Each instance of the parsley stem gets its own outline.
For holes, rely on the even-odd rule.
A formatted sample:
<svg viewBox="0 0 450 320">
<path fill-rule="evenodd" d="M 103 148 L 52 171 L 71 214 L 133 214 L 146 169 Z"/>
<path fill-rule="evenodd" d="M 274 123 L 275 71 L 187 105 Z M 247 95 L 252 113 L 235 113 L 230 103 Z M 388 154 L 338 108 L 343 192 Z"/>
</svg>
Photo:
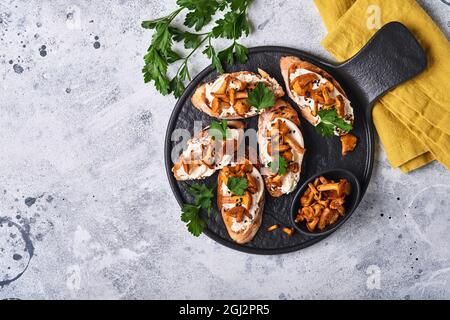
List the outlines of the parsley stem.
<svg viewBox="0 0 450 320">
<path fill-rule="evenodd" d="M 211 32 L 207 32 L 209 33 L 205 33 L 209 36 L 204 37 L 198 44 L 188 55 L 185 59 L 189 59 L 196 50 L 208 39 L 211 39 L 212 35 Z"/>
<path fill-rule="evenodd" d="M 212 45 L 211 40 L 212 36 L 210 35 L 208 38 L 208 43 L 211 48 Z"/>
<path fill-rule="evenodd" d="M 177 72 L 176 77 L 178 77 L 179 73 L 183 67 L 184 66 L 186 66 L 187 69 L 187 62 L 188 60 L 201 45 L 208 39 L 209 39 L 209 43 L 211 43 L 210 40 L 212 36 L 212 32 L 208 32 L 203 34 L 207 35 L 207 36 L 203 38 L 189 54 L 184 58 L 182 63 L 179 67 Z M 188 80 L 191 81 L 191 77 L 189 73 L 190 72 L 187 72 Z"/>
<path fill-rule="evenodd" d="M 168 23 L 172 22 L 175 17 L 185 8 L 182 7 L 176 10 L 171 14 L 167 17 L 166 17 L 168 21 Z"/>
<path fill-rule="evenodd" d="M 148 22 L 155 23 L 163 21 L 165 21 L 168 23 L 170 23 L 181 11 L 185 9 L 186 8 L 180 7 L 182 8 L 179 8 L 168 15 L 166 15 L 166 16 L 151 20 L 148 20 Z"/>
</svg>

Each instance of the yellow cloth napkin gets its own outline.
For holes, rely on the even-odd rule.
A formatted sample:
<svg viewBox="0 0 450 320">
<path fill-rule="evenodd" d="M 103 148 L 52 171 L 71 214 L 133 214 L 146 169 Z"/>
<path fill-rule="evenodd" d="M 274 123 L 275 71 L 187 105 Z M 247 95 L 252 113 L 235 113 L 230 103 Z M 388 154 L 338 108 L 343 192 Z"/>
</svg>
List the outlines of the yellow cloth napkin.
<svg viewBox="0 0 450 320">
<path fill-rule="evenodd" d="M 412 31 L 428 54 L 428 67 L 422 74 L 389 92 L 376 103 L 373 110 L 373 121 L 390 163 L 394 167 L 398 167 L 405 173 L 420 167 L 436 159 L 450 170 L 450 43 L 426 12 L 413 0 L 314 0 L 329 32 L 321 44 L 340 61 L 346 60 L 354 55 L 367 43 L 377 30 L 376 21 L 381 21 L 379 27 L 392 21 L 400 21 Z"/>
</svg>

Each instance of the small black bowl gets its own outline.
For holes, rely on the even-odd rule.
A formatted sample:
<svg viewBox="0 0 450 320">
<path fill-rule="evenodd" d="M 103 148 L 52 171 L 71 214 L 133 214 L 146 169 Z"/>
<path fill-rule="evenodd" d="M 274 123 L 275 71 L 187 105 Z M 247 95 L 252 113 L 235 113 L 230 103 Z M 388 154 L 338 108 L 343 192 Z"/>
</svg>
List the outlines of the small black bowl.
<svg viewBox="0 0 450 320">
<path fill-rule="evenodd" d="M 352 214 L 359 202 L 361 189 L 360 184 L 356 176 L 348 170 L 342 169 L 332 169 L 320 173 L 312 177 L 305 182 L 298 191 L 294 198 L 291 208 L 291 224 L 302 234 L 309 236 L 322 236 L 327 235 L 333 232 L 343 224 Z M 324 176 L 326 179 L 339 181 L 341 179 L 346 179 L 351 184 L 352 188 L 351 194 L 347 197 L 344 206 L 346 210 L 345 215 L 339 218 L 335 224 L 327 226 L 323 231 L 318 230 L 311 233 L 307 228 L 305 222 L 295 223 L 295 217 L 297 216 L 300 205 L 300 199 L 301 197 L 308 187 L 308 183 L 313 182 L 318 176 Z"/>
</svg>

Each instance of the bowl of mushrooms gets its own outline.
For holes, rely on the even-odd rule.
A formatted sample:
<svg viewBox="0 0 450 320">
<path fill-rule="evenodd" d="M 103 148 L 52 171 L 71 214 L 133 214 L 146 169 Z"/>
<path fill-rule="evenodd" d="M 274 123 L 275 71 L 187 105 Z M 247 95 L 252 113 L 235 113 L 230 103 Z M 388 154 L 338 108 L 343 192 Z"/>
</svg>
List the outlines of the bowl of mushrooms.
<svg viewBox="0 0 450 320">
<path fill-rule="evenodd" d="M 305 182 L 298 191 L 294 198 L 291 209 L 291 217 L 293 226 L 301 233 L 308 236 L 322 236 L 330 234 L 343 224 L 351 215 L 359 202 L 360 198 L 360 184 L 356 176 L 348 170 L 342 169 L 333 169 L 318 174 L 312 177 Z"/>
</svg>

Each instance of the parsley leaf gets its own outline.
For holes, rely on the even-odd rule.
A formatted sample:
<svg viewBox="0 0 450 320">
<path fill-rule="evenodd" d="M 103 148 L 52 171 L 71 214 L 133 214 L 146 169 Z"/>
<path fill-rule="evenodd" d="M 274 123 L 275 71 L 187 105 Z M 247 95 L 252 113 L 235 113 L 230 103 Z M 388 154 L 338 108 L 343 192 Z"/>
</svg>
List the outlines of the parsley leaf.
<svg viewBox="0 0 450 320">
<path fill-rule="evenodd" d="M 236 42 L 235 45 L 235 53 L 239 63 L 243 64 L 247 62 L 248 58 L 249 50 L 248 48 Z"/>
<path fill-rule="evenodd" d="M 275 161 L 269 163 L 268 166 L 271 170 L 273 172 L 279 174 L 277 175 L 282 175 L 286 174 L 287 170 L 287 162 L 285 158 L 281 156 L 278 156 Z"/>
<path fill-rule="evenodd" d="M 211 212 L 212 208 L 212 200 L 214 196 L 213 189 L 208 188 L 206 185 L 200 184 L 194 184 L 188 189 L 189 193 L 193 195 L 195 198 L 195 203 L 202 208 L 208 211 L 208 216 Z"/>
<path fill-rule="evenodd" d="M 183 80 L 179 77 L 175 76 L 170 82 L 169 84 L 170 92 L 174 92 L 173 93 L 176 98 L 182 97 L 181 96 L 185 89 L 185 86 Z"/>
<path fill-rule="evenodd" d="M 166 22 L 159 22 L 161 23 L 157 23 L 155 28 L 156 32 L 154 34 L 152 38 L 152 41 L 157 49 L 164 53 L 168 51 L 171 47 L 172 43 L 172 35 L 169 31 L 169 24 Z"/>
<path fill-rule="evenodd" d="M 186 32 L 184 34 L 184 45 L 186 49 L 193 49 L 197 47 L 201 42 L 201 40 L 200 35 L 192 33 Z"/>
<path fill-rule="evenodd" d="M 223 18 L 218 20 L 212 31 L 212 36 L 216 38 L 220 37 L 234 40 L 231 46 L 225 49 L 219 53 L 219 59 L 230 64 L 234 64 L 234 54 L 240 63 L 245 63 L 248 58 L 248 49 L 244 46 L 236 42 L 243 34 L 248 35 L 250 31 L 250 26 L 247 18 L 246 11 L 247 1 L 242 0 L 238 1 L 235 0 L 231 2 L 231 7 L 233 11 L 227 13 Z"/>
<path fill-rule="evenodd" d="M 185 89 L 184 80 L 189 79 L 190 79 L 189 71 L 188 70 L 187 66 L 187 62 L 185 61 L 180 68 L 177 75 L 171 80 L 169 86 L 175 97 L 178 98 L 181 96 Z"/>
<path fill-rule="evenodd" d="M 173 27 L 172 32 L 173 36 L 173 40 L 179 42 L 183 41 L 184 43 L 184 47 L 187 49 L 193 49 L 200 45 L 202 39 L 200 34 L 188 32 L 189 31 L 184 31 L 184 32 Z"/>
<path fill-rule="evenodd" d="M 227 138 L 227 132 L 228 124 L 227 120 L 225 120 L 217 121 L 213 120 L 210 125 L 209 132 L 211 136 L 218 140 L 226 140 Z"/>
<path fill-rule="evenodd" d="M 172 30 L 169 25 L 169 21 L 165 19 L 161 20 L 143 22 L 143 27 L 148 28 L 155 29 L 152 39 L 152 44 L 149 48 L 146 55 L 144 57 L 145 65 L 142 70 L 144 77 L 144 82 L 147 83 L 153 81 L 158 91 L 164 95 L 166 95 L 172 92 L 171 84 L 167 76 L 168 65 L 182 58 L 177 53 L 172 50 Z"/>
<path fill-rule="evenodd" d="M 243 34 L 248 35 L 250 31 L 250 26 L 248 21 L 247 16 L 245 11 L 237 12 L 229 11 L 231 12 L 226 13 L 223 18 L 217 21 L 215 26 L 212 31 L 212 35 L 216 38 L 220 37 L 230 39 L 239 39 Z"/>
<path fill-rule="evenodd" d="M 218 53 L 218 58 L 219 56 L 220 61 L 223 61 L 229 64 L 229 65 L 233 65 L 234 63 L 234 56 L 235 44 L 234 42 L 231 46 L 223 50 Z"/>
<path fill-rule="evenodd" d="M 181 219 L 182 221 L 187 223 L 188 231 L 192 234 L 197 237 L 201 234 L 206 226 L 206 222 L 200 217 L 199 212 L 199 206 L 197 206 L 189 204 L 185 204 L 182 206 L 182 210 Z"/>
<path fill-rule="evenodd" d="M 148 21 L 142 21 L 141 26 L 142 28 L 147 29 L 154 29 L 156 26 L 158 22 L 154 20 L 150 20 Z"/>
<path fill-rule="evenodd" d="M 316 127 L 316 131 L 320 134 L 325 137 L 332 137 L 334 134 L 334 129 L 338 128 L 345 132 L 349 132 L 353 129 L 352 125 L 348 123 L 338 116 L 336 109 L 330 109 L 328 110 L 320 110 L 318 113 L 321 119 L 320 123 Z"/>
<path fill-rule="evenodd" d="M 242 64 L 246 62 L 248 59 L 248 55 L 249 51 L 248 48 L 240 44 L 235 41 L 231 46 L 219 52 L 218 56 L 220 60 L 225 62 L 229 64 L 230 65 L 234 64 L 234 56 L 236 56 L 237 60 Z"/>
<path fill-rule="evenodd" d="M 249 92 L 248 96 L 247 101 L 250 105 L 260 110 L 268 108 L 274 106 L 275 102 L 275 96 L 264 84 L 260 82 L 253 90 Z"/>
<path fill-rule="evenodd" d="M 204 55 L 205 53 L 210 60 L 211 58 L 212 65 L 219 73 L 223 73 L 224 71 L 224 70 L 219 57 L 217 55 L 213 46 L 211 44 L 206 47 L 207 48 L 203 51 Z"/>
<path fill-rule="evenodd" d="M 214 196 L 213 189 L 208 188 L 206 185 L 194 184 L 188 188 L 188 192 L 194 196 L 195 200 L 195 204 L 183 204 L 182 209 L 181 220 L 186 223 L 187 223 L 188 231 L 192 234 L 197 237 L 201 234 L 206 226 L 206 222 L 201 218 L 200 213 L 200 209 L 206 209 L 209 217 L 212 209 L 212 200 Z"/>
<path fill-rule="evenodd" d="M 231 0 L 231 8 L 234 11 L 240 10 L 241 11 L 245 11 L 250 4 L 251 2 L 251 0 Z"/>
<path fill-rule="evenodd" d="M 227 182 L 227 186 L 230 191 L 234 194 L 240 196 L 244 195 L 245 191 L 247 190 L 248 184 L 247 179 L 242 177 L 243 178 L 235 177 L 229 177 Z"/>
<path fill-rule="evenodd" d="M 151 81 L 155 81 L 155 86 L 159 92 L 166 96 L 169 92 L 169 80 L 166 74 L 168 67 L 168 62 L 154 46 L 151 46 L 148 51 L 144 58 L 146 64 L 145 65 L 142 70 L 144 77 L 144 82 L 147 83 Z"/>
<path fill-rule="evenodd" d="M 219 2 L 216 0 L 178 0 L 177 3 L 179 6 L 184 7 L 190 10 L 190 11 L 186 16 L 184 23 L 187 27 L 194 27 L 195 25 L 195 30 L 198 31 L 211 21 L 212 17 L 219 8 Z"/>
</svg>

